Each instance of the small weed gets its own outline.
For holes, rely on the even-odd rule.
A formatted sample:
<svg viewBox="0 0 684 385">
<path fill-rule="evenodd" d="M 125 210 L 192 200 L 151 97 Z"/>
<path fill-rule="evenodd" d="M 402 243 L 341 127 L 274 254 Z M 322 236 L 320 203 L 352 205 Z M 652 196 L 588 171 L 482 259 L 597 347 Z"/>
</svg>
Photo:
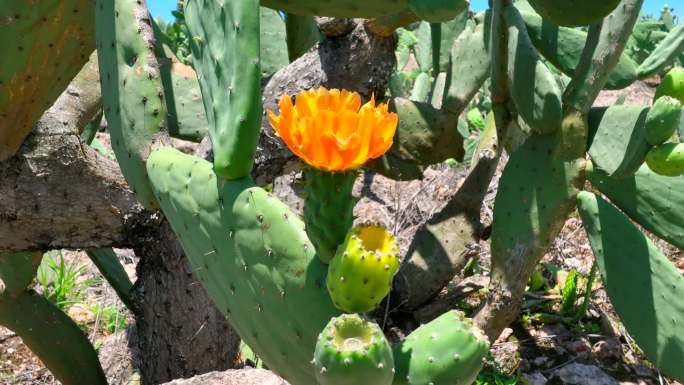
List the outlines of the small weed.
<svg viewBox="0 0 684 385">
<path fill-rule="evenodd" d="M 515 385 L 519 383 L 519 379 L 515 376 L 509 375 L 502 373 L 494 368 L 489 367 L 485 367 L 479 374 L 476 379 L 475 385 Z"/>
<path fill-rule="evenodd" d="M 44 296 L 49 300 L 56 304 L 59 308 L 64 310 L 75 303 L 80 301 L 83 295 L 83 289 L 96 283 L 96 280 L 78 280 L 85 270 L 86 266 L 75 262 L 67 263 L 61 251 L 49 252 L 45 254 L 37 273 L 37 279 Z"/>
<path fill-rule="evenodd" d="M 96 316 L 102 329 L 108 334 L 112 334 L 127 327 L 127 321 L 124 312 L 114 305 L 104 307 L 98 303 L 91 306 L 91 310 Z"/>
</svg>

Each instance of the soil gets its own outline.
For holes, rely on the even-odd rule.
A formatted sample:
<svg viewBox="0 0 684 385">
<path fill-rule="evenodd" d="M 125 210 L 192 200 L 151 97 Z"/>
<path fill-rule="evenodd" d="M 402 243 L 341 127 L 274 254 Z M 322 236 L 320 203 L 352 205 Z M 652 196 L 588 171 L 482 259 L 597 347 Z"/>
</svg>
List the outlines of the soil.
<svg viewBox="0 0 684 385">
<path fill-rule="evenodd" d="M 679 384 L 662 376 L 643 356 L 620 324 L 601 285 L 599 278 L 595 284 L 591 303 L 585 317 L 578 322 L 569 322 L 559 317 L 559 293 L 551 289 L 527 293 L 523 314 L 492 346 L 492 356 L 480 378 L 482 384 L 667 384 Z M 356 182 L 355 191 L 361 198 L 355 210 L 358 220 L 380 222 L 393 229 L 398 236 L 404 252 L 418 226 L 451 197 L 466 175 L 465 167 L 436 166 L 429 168 L 423 181 L 398 182 L 367 172 Z M 89 307 L 94 304 L 111 305 L 124 309 L 116 295 L 82 251 L 64 252 L 66 261 L 86 265 L 80 280 L 98 279 L 96 283 L 88 286 L 79 304 L 72 306 L 68 313 L 84 327 L 95 346 L 106 340 L 110 341 L 101 350 L 109 356 L 126 351 L 127 336 L 116 330 L 112 333 L 105 332 Z M 581 275 L 579 287 L 584 287 L 584 278 L 589 274 L 593 258 L 581 221 L 576 213 L 566 223 L 562 231 L 545 256 L 539 270 L 550 288 L 563 279 L 566 271 L 577 270 Z M 59 384 L 32 353 L 23 345 L 21 339 L 6 329 L 0 328 L 0 385 L 54 385 Z M 597 101 L 597 105 L 610 105 L 623 94 L 628 103 L 650 104 L 654 90 L 650 84 L 639 82 L 625 90 L 603 92 Z M 294 209 L 302 204 L 287 191 L 297 184 L 298 173 L 295 166 L 292 172 L 274 183 L 274 194 L 291 198 L 286 202 Z M 487 242 L 482 242 L 478 274 L 465 280 L 477 288 L 485 284 L 489 266 L 489 248 Z M 121 364 L 113 365 L 111 357 L 104 357 L 104 368 L 118 367 L 108 371 L 114 383 L 125 383 L 124 379 L 131 368 Z M 684 253 L 665 242 L 652 237 L 680 269 L 684 269 Z M 498 175 L 492 182 L 482 213 L 485 222 L 491 222 Z M 464 310 L 471 310 L 482 298 L 479 290 L 468 290 L 459 306 Z M 121 260 L 134 280 L 136 257 L 126 250 L 117 250 Z M 123 310 L 129 324 L 134 323 L 131 314 Z M 107 145 L 107 135 L 100 135 L 101 142 Z M 112 351 L 111 341 L 118 341 Z M 558 268 L 562 273 L 553 273 Z"/>
</svg>

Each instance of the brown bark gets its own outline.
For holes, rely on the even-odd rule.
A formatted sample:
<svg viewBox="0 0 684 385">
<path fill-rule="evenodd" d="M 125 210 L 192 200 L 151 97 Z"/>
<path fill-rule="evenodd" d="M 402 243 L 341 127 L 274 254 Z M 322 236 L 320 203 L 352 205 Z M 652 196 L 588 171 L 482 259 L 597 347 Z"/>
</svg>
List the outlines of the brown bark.
<svg viewBox="0 0 684 385">
<path fill-rule="evenodd" d="M 211 301 L 202 285 L 195 277 L 180 245 L 166 221 L 155 215 L 145 223 L 138 222 L 136 227 L 130 228 L 130 236 L 138 245 L 135 249 L 136 255 L 141 258 L 137 268 L 138 279 L 133 291 L 139 352 L 142 358 L 141 369 L 144 384 L 156 384 L 178 378 L 185 378 L 216 370 L 232 369 L 238 350 L 240 339 Z"/>
</svg>

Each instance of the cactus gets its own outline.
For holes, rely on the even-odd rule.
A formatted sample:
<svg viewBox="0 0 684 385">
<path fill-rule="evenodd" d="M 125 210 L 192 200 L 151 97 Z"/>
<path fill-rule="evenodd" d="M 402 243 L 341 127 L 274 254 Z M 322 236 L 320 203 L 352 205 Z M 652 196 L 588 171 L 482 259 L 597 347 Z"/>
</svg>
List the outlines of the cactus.
<svg viewBox="0 0 684 385">
<path fill-rule="evenodd" d="M 654 147 L 648 153 L 646 157 L 646 163 L 651 170 L 660 175 L 676 177 L 684 173 L 684 143 L 665 143 Z"/>
<path fill-rule="evenodd" d="M 653 75 L 659 71 L 674 60 L 676 56 L 681 54 L 684 49 L 684 23 L 680 23 L 675 27 L 674 27 L 662 41 L 658 45 L 644 62 L 638 67 L 638 76 L 643 79 Z"/>
<path fill-rule="evenodd" d="M 483 333 L 460 313 L 456 311 L 449 311 L 428 324 L 421 326 L 408 336 L 404 342 L 394 347 L 394 355 L 396 370 L 394 385 L 407 385 L 438 384 L 447 383 L 457 385 L 467 385 L 472 384 L 483 365 L 483 360 L 489 350 L 489 344 Z"/>
<path fill-rule="evenodd" d="M 0 162 L 13 156 L 44 111 L 49 108 L 87 61 L 90 54 L 94 48 L 92 37 L 94 29 L 94 20 L 91 16 L 94 11 L 93 3 L 88 0 L 67 0 L 58 2 L 51 1 L 35 3 L 21 1 L 3 3 L 0 9 L 0 17 L 3 33 L 3 43 L 0 51 Z"/>
<path fill-rule="evenodd" d="M 677 269 L 657 248 L 654 244 L 631 223 L 626 217 L 610 204 L 588 192 L 583 192 L 578 195 L 578 208 L 600 270 L 606 290 L 616 311 L 632 337 L 650 360 L 660 368 L 663 372 L 676 378 L 684 378 L 684 368 L 680 365 L 684 358 L 684 352 L 681 348 L 684 344 L 680 323 L 684 314 L 684 279 Z"/>
<path fill-rule="evenodd" d="M 663 96 L 669 96 L 679 100 L 680 102 L 684 104 L 684 67 L 675 67 L 668 72 L 656 90 L 655 98 L 657 99 Z"/>
<path fill-rule="evenodd" d="M 363 319 L 357 315 L 343 315 L 332 318 L 318 337 L 313 362 L 315 366 L 316 377 L 321 385 L 342 385 L 352 383 L 367 383 L 377 385 L 391 385 L 394 377 L 394 361 L 391 348 L 382 331 L 377 324 Z"/>
<path fill-rule="evenodd" d="M 596 167 L 604 170 L 607 174 L 618 178 L 633 175 L 643 162 L 650 147 L 646 139 L 647 135 L 646 123 L 649 109 L 641 106 L 618 105 L 603 109 L 596 109 L 589 116 L 589 123 L 590 131 L 595 133 L 588 151 Z"/>
<path fill-rule="evenodd" d="M 330 263 L 327 280 L 327 287 L 334 304 L 337 308 L 350 313 L 372 311 L 389 292 L 392 285 L 392 280 L 399 266 L 398 248 L 393 235 L 380 226 L 376 225 L 357 226 L 348 234 Z"/>
<path fill-rule="evenodd" d="M 286 28 L 285 23 L 278 11 L 263 7 L 260 7 L 260 55 L 261 73 L 263 77 L 270 76 L 289 63 Z"/>
<path fill-rule="evenodd" d="M 598 2 L 590 0 L 578 0 L 571 2 L 560 0 L 528 0 L 531 6 L 541 15 L 555 24 L 562 26 L 577 26 L 593 24 L 609 14 L 618 6 L 621 0 L 609 0 Z"/>
<path fill-rule="evenodd" d="M 666 96 L 656 100 L 646 117 L 646 139 L 649 144 L 654 145 L 662 144 L 673 136 L 680 124 L 682 107 L 680 102 L 676 99 Z"/>
</svg>

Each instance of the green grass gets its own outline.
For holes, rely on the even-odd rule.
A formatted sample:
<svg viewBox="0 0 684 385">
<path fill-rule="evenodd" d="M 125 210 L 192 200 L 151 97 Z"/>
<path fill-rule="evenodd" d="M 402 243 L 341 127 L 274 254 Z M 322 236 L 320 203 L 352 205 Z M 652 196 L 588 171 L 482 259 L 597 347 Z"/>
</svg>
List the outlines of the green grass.
<svg viewBox="0 0 684 385">
<path fill-rule="evenodd" d="M 75 303 L 80 302 L 83 297 L 83 293 L 86 288 L 96 283 L 96 280 L 82 280 L 78 278 L 85 272 L 85 265 L 74 262 L 66 262 L 61 251 L 49 252 L 45 254 L 37 273 L 37 280 L 45 297 L 54 303 L 61 309 L 66 309 Z"/>
<path fill-rule="evenodd" d="M 93 304 L 90 308 L 96 316 L 99 321 L 100 327 L 108 334 L 112 334 L 120 330 L 124 330 L 127 326 L 127 320 L 124 312 L 116 306 L 112 305 L 104 307 L 99 304 Z"/>
</svg>

